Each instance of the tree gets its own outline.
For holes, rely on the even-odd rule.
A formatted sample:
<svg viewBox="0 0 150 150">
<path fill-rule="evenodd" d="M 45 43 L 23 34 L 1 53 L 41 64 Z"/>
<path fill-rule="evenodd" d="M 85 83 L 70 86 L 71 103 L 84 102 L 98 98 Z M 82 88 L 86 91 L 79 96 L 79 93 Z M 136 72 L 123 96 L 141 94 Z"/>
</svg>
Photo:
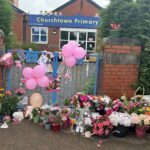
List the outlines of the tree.
<svg viewBox="0 0 150 150">
<path fill-rule="evenodd" d="M 102 22 L 101 27 L 103 37 L 105 37 L 109 36 L 109 31 L 110 33 L 111 28 L 110 24 L 113 23 L 119 24 L 121 25 L 121 29 L 119 31 L 119 37 L 135 38 L 140 40 L 142 44 L 142 48 L 141 61 L 139 73 L 139 78 L 137 86 L 141 86 L 145 88 L 146 92 L 144 93 L 149 93 L 150 91 L 150 58 L 150 31 L 149 33 L 150 27 L 150 0 L 111 0 L 110 4 L 107 8 L 103 10 L 101 14 L 102 18 Z"/>
<path fill-rule="evenodd" d="M 102 25 L 101 27 L 102 31 L 102 35 L 105 37 L 109 36 L 109 32 L 111 28 L 110 24 L 112 23 L 116 23 L 121 25 L 120 33 L 120 37 L 122 37 L 135 38 L 141 40 L 144 44 L 146 41 L 146 39 L 142 36 L 149 36 L 150 20 L 150 8 L 149 10 L 150 5 L 150 1 L 148 0 L 136 0 L 138 1 L 130 0 L 111 0 L 109 7 L 103 10 L 101 15 L 102 17 Z"/>
<path fill-rule="evenodd" d="M 6 37 L 6 48 L 9 48 L 11 44 L 11 37 L 12 39 L 11 35 L 12 36 L 11 32 L 12 33 L 11 29 L 13 18 L 13 10 L 12 6 L 10 2 L 10 0 L 0 0 L 0 30 L 1 28 L 4 32 Z"/>
</svg>

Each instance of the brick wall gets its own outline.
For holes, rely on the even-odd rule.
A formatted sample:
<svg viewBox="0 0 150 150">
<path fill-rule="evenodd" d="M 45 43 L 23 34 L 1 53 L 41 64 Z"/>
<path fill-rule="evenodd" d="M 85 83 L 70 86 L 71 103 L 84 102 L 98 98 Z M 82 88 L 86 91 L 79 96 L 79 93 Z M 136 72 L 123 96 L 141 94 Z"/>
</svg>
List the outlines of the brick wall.
<svg viewBox="0 0 150 150">
<path fill-rule="evenodd" d="M 132 87 L 133 84 L 137 81 L 138 77 L 138 71 L 140 58 L 139 58 L 141 50 L 141 46 L 139 45 L 133 44 L 135 45 L 122 44 L 124 45 L 113 43 L 115 42 L 111 42 L 107 43 L 107 41 L 104 49 L 103 66 L 102 85 L 101 89 L 103 94 L 105 94 L 115 99 L 116 98 L 120 98 L 118 97 L 122 96 L 122 91 L 129 97 L 133 96 L 134 90 Z"/>
<path fill-rule="evenodd" d="M 4 34 L 2 30 L 0 30 L 0 58 L 3 53 L 4 53 L 5 49 L 5 39 Z M 0 87 L 2 87 L 2 69 L 0 65 Z"/>
<path fill-rule="evenodd" d="M 41 50 L 54 51 L 58 51 L 59 49 L 59 43 L 60 29 L 55 27 L 49 27 L 48 30 L 48 44 L 37 44 L 38 49 Z M 29 25 L 27 23 L 26 34 L 26 41 L 30 43 L 31 41 L 31 29 Z M 53 34 L 53 31 L 56 31 L 56 34 Z"/>
<path fill-rule="evenodd" d="M 83 0 L 82 13 L 80 8 L 81 2 L 81 0 L 76 0 L 76 1 L 72 3 L 72 4 L 68 6 L 63 8 L 63 10 L 61 10 L 61 12 L 62 14 L 67 16 L 80 14 L 84 16 L 95 16 L 97 12 L 98 14 L 100 10 L 94 6 L 90 4 L 87 0 Z"/>
<path fill-rule="evenodd" d="M 13 21 L 13 25 L 12 26 L 13 32 L 17 41 L 17 42 L 22 43 L 23 41 L 23 13 L 17 13 L 16 12 L 15 17 Z"/>
</svg>

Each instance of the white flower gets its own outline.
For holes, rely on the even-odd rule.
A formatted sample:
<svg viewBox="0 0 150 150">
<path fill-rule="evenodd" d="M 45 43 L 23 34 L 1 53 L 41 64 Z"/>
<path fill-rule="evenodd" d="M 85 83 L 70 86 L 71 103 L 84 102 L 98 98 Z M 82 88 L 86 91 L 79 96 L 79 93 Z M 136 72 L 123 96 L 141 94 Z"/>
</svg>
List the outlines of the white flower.
<svg viewBox="0 0 150 150">
<path fill-rule="evenodd" d="M 118 126 L 118 124 L 122 125 L 127 127 L 131 125 L 131 116 L 130 115 L 126 113 L 122 113 L 116 112 L 115 111 L 113 112 L 112 113 L 109 117 L 110 121 L 114 126 Z"/>
<path fill-rule="evenodd" d="M 119 120 L 119 113 L 115 111 L 114 112 L 113 111 L 109 117 L 110 122 L 115 126 L 118 126 Z"/>
</svg>

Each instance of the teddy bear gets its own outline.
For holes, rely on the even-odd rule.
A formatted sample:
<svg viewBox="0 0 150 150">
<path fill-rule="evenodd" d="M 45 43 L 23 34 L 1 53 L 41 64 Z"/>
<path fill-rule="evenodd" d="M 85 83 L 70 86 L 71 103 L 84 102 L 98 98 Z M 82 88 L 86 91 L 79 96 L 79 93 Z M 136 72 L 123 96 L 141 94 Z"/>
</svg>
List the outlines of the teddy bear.
<svg viewBox="0 0 150 150">
<path fill-rule="evenodd" d="M 76 125 L 76 132 L 78 133 L 81 132 L 79 133 L 84 133 L 84 120 L 81 118 L 77 120 Z"/>
<path fill-rule="evenodd" d="M 62 128 L 63 127 L 65 129 L 71 127 L 71 120 L 69 116 L 70 114 L 70 108 L 62 108 L 60 111 L 60 115 L 63 122 Z"/>
</svg>

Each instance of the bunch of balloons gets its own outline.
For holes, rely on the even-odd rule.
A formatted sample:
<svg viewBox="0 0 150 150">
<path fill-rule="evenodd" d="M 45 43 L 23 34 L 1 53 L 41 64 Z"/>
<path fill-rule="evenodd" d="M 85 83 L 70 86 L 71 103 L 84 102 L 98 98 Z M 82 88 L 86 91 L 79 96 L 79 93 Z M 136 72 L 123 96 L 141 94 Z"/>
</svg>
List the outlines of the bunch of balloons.
<svg viewBox="0 0 150 150">
<path fill-rule="evenodd" d="M 84 51 L 84 48 L 80 47 L 78 47 L 78 45 L 75 41 L 71 41 L 67 44 L 65 44 L 62 48 L 62 54 L 64 57 L 64 61 L 65 65 L 67 65 L 69 67 L 73 67 L 76 63 L 77 59 L 81 59 L 84 58 L 85 54 L 86 55 L 85 49 Z"/>
<path fill-rule="evenodd" d="M 33 68 L 33 69 L 29 67 L 24 68 L 22 72 L 23 75 L 25 79 L 25 84 L 26 88 L 32 90 L 36 88 L 37 86 L 37 85 L 41 87 L 47 87 L 49 83 L 49 78 L 45 75 L 46 71 L 45 67 L 43 66 L 45 65 L 38 65 Z"/>
</svg>

